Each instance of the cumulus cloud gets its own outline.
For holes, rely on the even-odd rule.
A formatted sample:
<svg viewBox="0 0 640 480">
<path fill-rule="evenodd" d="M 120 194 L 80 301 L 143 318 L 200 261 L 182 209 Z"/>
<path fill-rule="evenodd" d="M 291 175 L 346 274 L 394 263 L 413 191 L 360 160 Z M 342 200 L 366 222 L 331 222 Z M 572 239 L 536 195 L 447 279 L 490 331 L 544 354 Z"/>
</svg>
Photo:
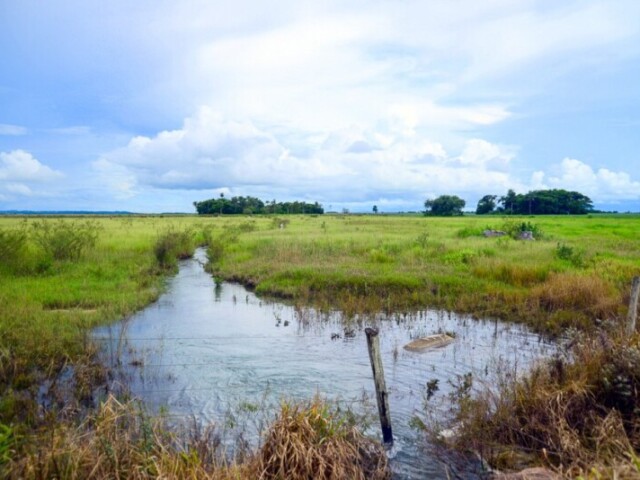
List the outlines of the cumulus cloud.
<svg viewBox="0 0 640 480">
<path fill-rule="evenodd" d="M 63 177 L 62 173 L 52 169 L 39 161 L 28 152 L 21 150 L 16 150 L 9 152 L 0 152 L 0 191 L 3 199 L 11 198 L 17 196 L 34 196 L 33 185 L 51 184 Z"/>
<path fill-rule="evenodd" d="M 206 190 L 229 188 L 236 192 L 276 191 L 288 197 L 330 199 L 343 202 L 404 195 L 417 198 L 429 194 L 469 191 L 480 189 L 505 189 L 514 182 L 503 169 L 513 156 L 510 149 L 478 139 L 469 140 L 458 157 L 450 157 L 442 145 L 409 133 L 400 134 L 387 130 L 372 131 L 355 127 L 335 130 L 324 135 L 301 135 L 308 148 L 300 153 L 291 153 L 296 148 L 265 127 L 260 128 L 250 122 L 229 120 L 208 108 L 201 108 L 196 115 L 185 120 L 181 129 L 161 132 L 152 137 L 134 137 L 127 146 L 103 155 L 93 165 L 111 186 L 116 195 L 134 195 L 137 189 L 148 188 Z"/>
<path fill-rule="evenodd" d="M 62 173 L 54 170 L 40 162 L 28 152 L 21 150 L 15 150 L 10 152 L 0 152 L 0 181 L 17 181 L 40 182 L 46 182 L 58 179 L 62 177 Z"/>
<path fill-rule="evenodd" d="M 559 165 L 555 167 L 557 174 L 550 176 L 547 183 L 550 187 L 577 190 L 589 196 L 595 201 L 612 201 L 640 199 L 640 181 L 633 180 L 629 174 L 621 171 L 615 172 L 605 168 L 595 169 L 591 166 L 579 160 L 570 158 L 564 158 Z"/>
</svg>

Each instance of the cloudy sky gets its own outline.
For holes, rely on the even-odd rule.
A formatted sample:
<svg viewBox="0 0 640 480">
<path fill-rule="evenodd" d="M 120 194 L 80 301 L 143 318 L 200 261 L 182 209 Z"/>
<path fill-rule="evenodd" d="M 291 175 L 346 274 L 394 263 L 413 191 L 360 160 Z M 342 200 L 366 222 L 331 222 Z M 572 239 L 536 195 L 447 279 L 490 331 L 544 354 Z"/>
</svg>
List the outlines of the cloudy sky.
<svg viewBox="0 0 640 480">
<path fill-rule="evenodd" d="M 81 0 L 0 0 L 0 210 L 19 209 L 129 210 L 142 212 L 193 211 L 192 202 L 220 195 L 253 195 L 264 199 L 317 201 L 334 210 L 370 211 L 375 203 L 381 211 L 419 210 L 426 198 L 457 193 L 472 210 L 482 195 L 545 188 L 562 188 L 584 192 L 601 208 L 640 211 L 640 2 L 636 0 L 294 0 L 93 1 Z"/>
</svg>

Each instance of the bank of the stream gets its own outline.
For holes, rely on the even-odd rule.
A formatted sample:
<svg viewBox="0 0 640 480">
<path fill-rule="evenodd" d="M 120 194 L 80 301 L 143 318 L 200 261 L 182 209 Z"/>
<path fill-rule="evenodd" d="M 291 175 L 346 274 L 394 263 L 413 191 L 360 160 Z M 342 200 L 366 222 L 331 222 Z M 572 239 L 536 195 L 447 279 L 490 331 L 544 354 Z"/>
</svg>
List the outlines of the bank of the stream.
<svg viewBox="0 0 640 480">
<path fill-rule="evenodd" d="M 550 356 L 555 347 L 522 326 L 435 310 L 427 310 L 405 313 L 346 316 L 340 311 L 324 312 L 266 301 L 238 285 L 215 282 L 203 269 L 204 251 L 197 251 L 195 259 L 185 261 L 158 302 L 121 323 L 96 330 L 93 335 L 104 344 L 104 358 L 120 376 L 113 378 L 112 389 L 125 385 L 127 393 L 143 400 L 153 413 L 164 412 L 172 419 L 192 419 L 201 425 L 220 425 L 221 440 L 232 450 L 240 439 L 254 449 L 261 444 L 262 430 L 271 423 L 283 398 L 300 403 L 318 394 L 358 420 L 359 427 L 373 438 L 380 438 L 372 379 L 364 332 L 365 326 L 373 326 L 380 330 L 381 348 L 395 441 L 390 461 L 396 479 L 448 478 L 451 474 L 474 479 L 487 473 L 473 455 L 458 465 L 445 465 L 429 448 L 415 423 L 420 421 L 429 396 L 429 414 L 444 423 L 452 411 L 443 404 L 458 394 L 456 387 L 469 376 L 490 388 L 496 388 L 500 372 L 525 372 L 535 360 Z M 421 352 L 402 348 L 414 339 L 446 331 L 454 340 L 450 345 Z"/>
</svg>

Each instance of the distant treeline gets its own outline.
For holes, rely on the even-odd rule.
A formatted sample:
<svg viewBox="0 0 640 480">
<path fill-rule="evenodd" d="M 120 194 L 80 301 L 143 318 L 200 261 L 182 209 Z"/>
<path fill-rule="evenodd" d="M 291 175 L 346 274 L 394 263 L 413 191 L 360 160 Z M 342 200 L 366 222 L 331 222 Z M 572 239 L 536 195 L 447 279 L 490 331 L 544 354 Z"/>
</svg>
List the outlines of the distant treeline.
<svg viewBox="0 0 640 480">
<path fill-rule="evenodd" d="M 301 202 L 298 201 L 290 202 L 263 201 L 257 198 L 249 196 L 245 197 L 241 196 L 233 197 L 229 199 L 222 195 L 218 198 L 210 199 L 199 202 L 192 203 L 196 209 L 198 214 L 218 214 L 222 215 L 241 214 L 323 214 L 325 209 L 317 202 L 313 203 Z"/>
<path fill-rule="evenodd" d="M 578 192 L 559 189 L 529 191 L 525 194 L 516 194 L 513 190 L 509 190 L 505 196 L 487 195 L 481 198 L 477 205 L 476 214 L 493 214 L 491 213 L 524 215 L 563 214 L 585 214 L 594 212 L 593 204 L 590 198 Z"/>
</svg>

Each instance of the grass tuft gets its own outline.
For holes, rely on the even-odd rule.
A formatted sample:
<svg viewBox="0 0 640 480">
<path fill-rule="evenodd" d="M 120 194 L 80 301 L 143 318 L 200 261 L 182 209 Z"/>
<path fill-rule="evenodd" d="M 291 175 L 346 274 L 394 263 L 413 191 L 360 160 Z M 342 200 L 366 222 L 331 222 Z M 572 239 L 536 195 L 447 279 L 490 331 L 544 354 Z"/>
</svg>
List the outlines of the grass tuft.
<svg viewBox="0 0 640 480">
<path fill-rule="evenodd" d="M 260 479 L 271 480 L 288 478 L 295 479 L 328 479 L 379 480 L 391 478 L 385 453 L 381 446 L 365 437 L 344 417 L 329 408 L 327 404 L 317 399 L 305 404 L 283 403 L 278 417 L 268 431 L 258 457 Z"/>
</svg>

